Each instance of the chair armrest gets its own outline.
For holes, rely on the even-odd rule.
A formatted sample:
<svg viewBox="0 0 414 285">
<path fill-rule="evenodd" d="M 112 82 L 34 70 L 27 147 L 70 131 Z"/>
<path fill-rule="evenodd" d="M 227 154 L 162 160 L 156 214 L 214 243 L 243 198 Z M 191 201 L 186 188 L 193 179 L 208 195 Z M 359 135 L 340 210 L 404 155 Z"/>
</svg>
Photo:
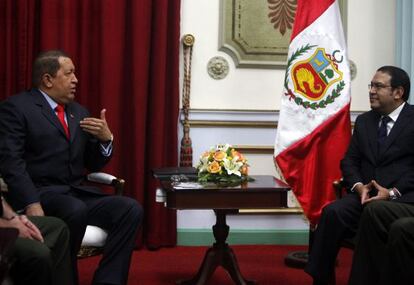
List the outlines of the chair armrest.
<svg viewBox="0 0 414 285">
<path fill-rule="evenodd" d="M 109 185 L 114 187 L 116 195 L 122 195 L 124 187 L 125 181 L 124 179 L 118 178 L 110 174 L 102 172 L 95 172 L 87 175 L 86 180 L 87 178 L 87 181 L 99 184 Z"/>
<path fill-rule="evenodd" d="M 114 176 L 110 174 L 102 172 L 94 172 L 87 175 L 87 180 L 93 182 L 103 184 L 112 185 L 113 180 L 114 180 L 118 179 Z"/>
<path fill-rule="evenodd" d="M 87 225 L 84 236 L 82 240 L 82 246 L 99 247 L 103 247 L 105 244 L 107 237 L 107 231 L 99 227 L 91 225 Z"/>
<path fill-rule="evenodd" d="M 342 198 L 344 190 L 344 186 L 343 179 L 342 177 L 340 180 L 335 180 L 333 183 L 333 185 L 336 197 L 338 199 Z"/>
</svg>

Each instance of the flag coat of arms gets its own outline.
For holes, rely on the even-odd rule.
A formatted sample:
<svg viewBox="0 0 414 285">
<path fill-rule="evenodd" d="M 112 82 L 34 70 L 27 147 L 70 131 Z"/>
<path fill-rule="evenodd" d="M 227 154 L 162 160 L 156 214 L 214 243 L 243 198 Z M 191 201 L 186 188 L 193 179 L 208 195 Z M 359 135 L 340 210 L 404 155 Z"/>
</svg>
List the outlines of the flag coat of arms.
<svg viewBox="0 0 414 285">
<path fill-rule="evenodd" d="M 351 134 L 350 115 L 350 73 L 346 46 L 338 3 L 334 0 L 298 0 L 295 20 L 290 43 L 279 118 L 275 143 L 274 161 L 277 168 L 282 177 L 291 187 L 304 212 L 311 224 L 317 224 L 323 207 L 335 199 L 332 182 L 341 177 L 340 162 L 348 146 Z"/>
</svg>

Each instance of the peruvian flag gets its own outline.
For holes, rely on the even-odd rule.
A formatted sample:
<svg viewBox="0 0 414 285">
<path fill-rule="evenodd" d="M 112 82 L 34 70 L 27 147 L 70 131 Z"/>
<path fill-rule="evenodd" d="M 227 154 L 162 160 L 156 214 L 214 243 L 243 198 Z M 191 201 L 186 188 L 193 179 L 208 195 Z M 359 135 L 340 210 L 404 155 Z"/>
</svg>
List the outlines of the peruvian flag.
<svg viewBox="0 0 414 285">
<path fill-rule="evenodd" d="M 346 46 L 338 3 L 334 0 L 298 0 L 296 15 L 289 48 L 288 58 L 279 118 L 275 143 L 275 151 L 274 156 L 275 164 L 284 180 L 290 185 L 305 214 L 312 225 L 317 224 L 323 207 L 335 199 L 335 195 L 332 184 L 335 179 L 341 179 L 340 162 L 348 146 L 351 134 L 350 115 L 350 73 Z"/>
</svg>

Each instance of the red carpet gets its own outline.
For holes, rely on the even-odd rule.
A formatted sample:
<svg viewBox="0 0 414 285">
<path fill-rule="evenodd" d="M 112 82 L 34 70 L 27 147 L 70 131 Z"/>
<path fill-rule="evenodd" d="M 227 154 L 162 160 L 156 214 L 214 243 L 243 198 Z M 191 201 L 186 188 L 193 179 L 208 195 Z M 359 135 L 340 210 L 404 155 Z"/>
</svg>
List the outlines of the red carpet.
<svg viewBox="0 0 414 285">
<path fill-rule="evenodd" d="M 186 279 L 191 277 L 197 272 L 198 268 L 202 261 L 205 251 L 207 247 L 194 247 L 180 246 L 173 248 L 163 248 L 157 251 L 150 251 L 143 249 L 134 252 L 129 277 L 128 285 L 160 285 L 175 284 L 174 280 Z M 251 245 L 232 246 L 235 253 L 242 273 L 245 278 L 251 280 L 256 280 L 258 285 L 291 285 L 312 284 L 310 277 L 300 269 L 289 268 L 284 265 L 284 258 L 289 251 L 298 250 L 305 250 L 307 247 L 297 246 L 252 245 Z M 352 257 L 352 251 L 345 249 L 341 249 L 338 265 L 336 269 L 337 285 L 346 285 Z M 93 257 L 79 260 L 80 285 L 90 285 L 93 273 L 101 257 Z M 218 268 L 210 280 L 209 285 L 230 285 L 234 284 L 230 278 L 222 268 Z"/>
</svg>

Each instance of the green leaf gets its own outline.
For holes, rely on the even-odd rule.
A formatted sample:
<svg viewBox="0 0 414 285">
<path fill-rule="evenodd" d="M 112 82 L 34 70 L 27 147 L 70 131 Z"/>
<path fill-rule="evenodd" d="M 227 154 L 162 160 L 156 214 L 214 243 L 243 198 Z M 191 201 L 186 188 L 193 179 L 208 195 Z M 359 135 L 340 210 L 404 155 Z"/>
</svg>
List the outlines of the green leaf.
<svg viewBox="0 0 414 285">
<path fill-rule="evenodd" d="M 332 78 L 334 75 L 334 73 L 332 69 L 327 69 L 326 68 L 325 73 L 328 78 Z"/>
</svg>

